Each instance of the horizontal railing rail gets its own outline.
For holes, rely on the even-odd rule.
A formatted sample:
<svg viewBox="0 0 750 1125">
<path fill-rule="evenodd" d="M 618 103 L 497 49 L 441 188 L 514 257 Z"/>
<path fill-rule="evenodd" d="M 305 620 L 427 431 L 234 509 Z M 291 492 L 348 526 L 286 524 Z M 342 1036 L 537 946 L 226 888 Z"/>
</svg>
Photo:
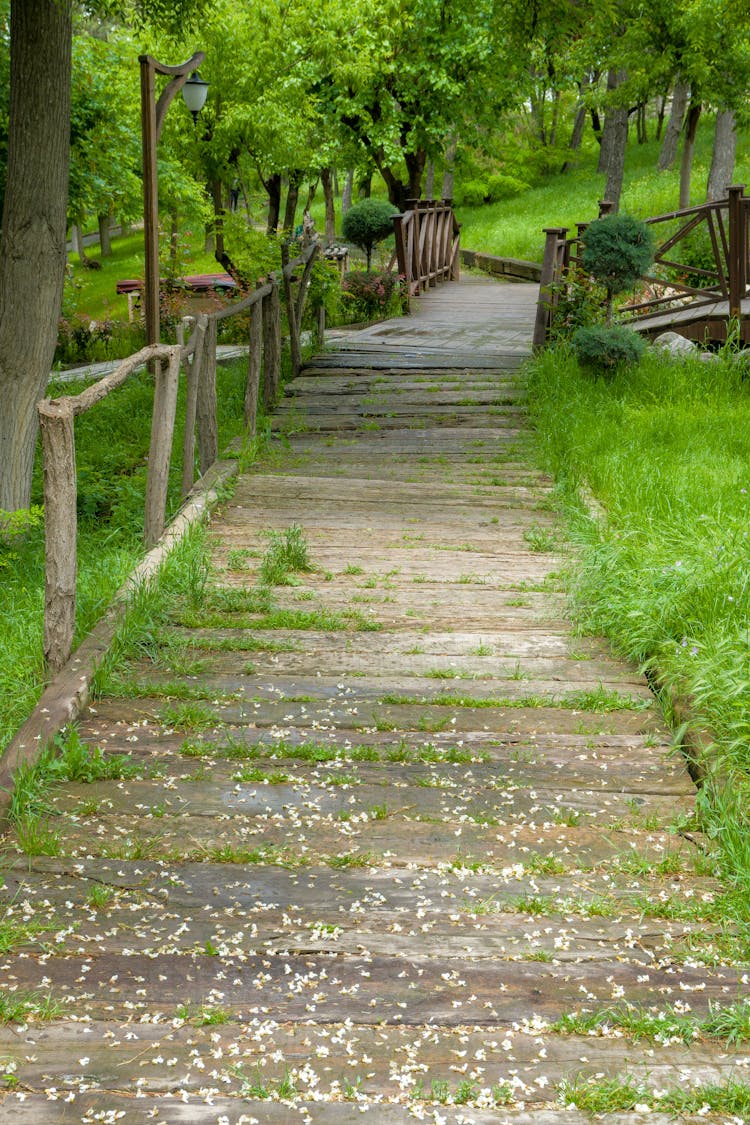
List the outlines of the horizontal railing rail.
<svg viewBox="0 0 750 1125">
<path fill-rule="evenodd" d="M 77 490 L 74 420 L 123 385 L 132 374 L 148 365 L 154 372 L 154 401 L 144 509 L 144 544 L 150 549 L 164 533 L 180 370 L 186 370 L 186 412 L 183 451 L 182 499 L 195 485 L 195 448 L 197 435 L 199 475 L 203 475 L 218 458 L 217 392 L 216 384 L 217 328 L 219 320 L 245 313 L 250 315 L 248 365 L 244 401 L 243 422 L 246 435 L 255 435 L 261 383 L 264 406 L 269 409 L 278 395 L 282 353 L 280 287 L 285 287 L 292 367 L 295 375 L 300 367 L 300 328 L 313 263 L 320 247 L 315 243 L 292 261 L 286 247 L 281 268 L 242 300 L 231 302 L 214 312 L 182 318 L 176 345 L 151 344 L 123 360 L 116 369 L 78 394 L 45 399 L 38 403 L 44 466 L 45 557 L 44 657 L 49 671 L 55 674 L 70 657 L 75 629 L 77 562 Z M 295 280 L 300 284 L 295 295 L 292 287 Z M 184 334 L 193 329 L 186 343 Z"/>
</svg>

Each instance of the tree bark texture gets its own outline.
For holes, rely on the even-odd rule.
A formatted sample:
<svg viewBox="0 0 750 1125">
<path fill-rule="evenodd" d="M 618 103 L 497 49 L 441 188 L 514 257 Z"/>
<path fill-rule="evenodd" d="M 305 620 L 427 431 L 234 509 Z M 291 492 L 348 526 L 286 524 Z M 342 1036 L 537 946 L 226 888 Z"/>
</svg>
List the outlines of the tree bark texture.
<svg viewBox="0 0 750 1125">
<path fill-rule="evenodd" d="M 35 406 L 43 393 L 53 362 L 66 262 L 66 218 L 69 154 L 72 22 L 70 0 L 13 0 L 11 7 L 11 63 L 7 182 L 4 204 L 0 264 L 0 393 L 3 405 L 0 415 L 0 508 L 11 510 L 28 506 L 38 422 Z"/>
<path fill-rule="evenodd" d="M 206 326 L 196 408 L 199 460 L 201 476 L 218 457 L 218 440 L 216 370 L 217 322 L 213 317 L 209 317 Z"/>
<path fill-rule="evenodd" d="M 427 161 L 426 170 L 424 194 L 425 199 L 434 199 L 434 193 L 435 167 L 434 160 L 430 159 Z"/>
<path fill-rule="evenodd" d="M 263 329 L 263 303 L 260 299 L 251 309 L 250 315 L 249 338 L 248 369 L 244 400 L 244 425 L 247 436 L 254 437 L 256 433 L 259 392 L 261 372 Z"/>
<path fill-rule="evenodd" d="M 696 134 L 702 108 L 701 102 L 693 97 L 690 104 L 685 120 L 684 137 L 680 169 L 680 189 L 679 204 L 680 208 L 690 207 L 690 185 Z"/>
<path fill-rule="evenodd" d="M 281 357 L 281 312 L 279 286 L 276 280 L 272 279 L 272 293 L 263 302 L 263 400 L 267 412 L 275 403 L 279 388 Z"/>
<path fill-rule="evenodd" d="M 288 232 L 293 232 L 295 224 L 299 193 L 299 188 L 304 174 L 303 171 L 294 169 L 289 171 L 287 195 L 284 215 L 283 226 L 284 230 Z"/>
<path fill-rule="evenodd" d="M 732 110 L 723 110 L 718 113 L 716 117 L 711 166 L 708 179 L 706 197 L 708 201 L 726 198 L 729 186 L 733 183 L 737 138 L 735 116 Z"/>
<path fill-rule="evenodd" d="M 277 230 L 279 222 L 281 203 L 281 177 L 280 173 L 272 173 L 268 178 L 263 181 L 269 195 L 269 199 L 267 225 L 267 233 L 270 235 L 274 234 Z"/>
<path fill-rule="evenodd" d="M 321 181 L 323 189 L 325 205 L 325 238 L 327 242 L 335 241 L 336 236 L 335 223 L 335 211 L 334 178 L 330 168 L 325 168 L 321 170 Z"/>
<path fill-rule="evenodd" d="M 671 110 L 657 164 L 657 170 L 664 171 L 672 168 L 676 160 L 689 93 L 689 86 L 682 80 L 678 80 L 673 87 Z"/>
</svg>

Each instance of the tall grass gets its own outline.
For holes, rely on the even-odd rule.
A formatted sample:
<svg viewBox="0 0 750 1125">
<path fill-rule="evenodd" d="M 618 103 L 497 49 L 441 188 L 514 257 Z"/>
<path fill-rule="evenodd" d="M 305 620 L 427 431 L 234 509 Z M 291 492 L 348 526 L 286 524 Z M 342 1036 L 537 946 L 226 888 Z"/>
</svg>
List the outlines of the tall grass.
<svg viewBox="0 0 750 1125">
<path fill-rule="evenodd" d="M 750 772 L 750 388 L 742 365 L 725 356 L 715 363 L 676 360 L 651 352 L 638 368 L 603 381 L 586 375 L 563 345 L 536 358 L 530 367 L 530 401 L 543 460 L 560 478 L 568 499 L 573 534 L 582 546 L 581 563 L 571 578 L 572 598 L 581 625 L 587 630 L 606 633 L 624 655 L 653 670 L 691 700 L 695 726 L 710 726 L 717 738 L 715 754 L 736 779 L 736 808 L 724 807 L 721 822 L 733 869 L 742 867 L 750 879 L 750 848 L 730 839 L 729 823 L 747 837 L 746 826 L 739 823 Z M 592 519 L 578 499 L 580 486 L 590 489 L 607 511 L 606 519 Z"/>
</svg>

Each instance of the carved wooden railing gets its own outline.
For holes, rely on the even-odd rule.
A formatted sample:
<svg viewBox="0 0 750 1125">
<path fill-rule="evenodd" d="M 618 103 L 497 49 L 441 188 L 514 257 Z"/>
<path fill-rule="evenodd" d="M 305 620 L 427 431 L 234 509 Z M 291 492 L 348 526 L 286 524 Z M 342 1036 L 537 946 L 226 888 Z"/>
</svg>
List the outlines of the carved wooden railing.
<svg viewBox="0 0 750 1125">
<path fill-rule="evenodd" d="M 195 444 L 197 435 L 200 476 L 218 459 L 216 371 L 217 324 L 221 319 L 250 312 L 248 372 L 244 400 L 244 428 L 249 437 L 255 434 L 262 373 L 264 406 L 270 407 L 277 397 L 281 367 L 281 316 L 280 283 L 285 289 L 292 365 L 295 375 L 300 367 L 300 326 L 313 263 L 319 248 L 315 243 L 299 257 L 290 261 L 287 248 L 281 270 L 241 301 L 228 304 L 215 312 L 182 319 L 176 345 L 150 345 L 122 361 L 115 370 L 77 395 L 42 400 L 37 406 L 40 422 L 44 463 L 45 579 L 44 657 L 51 672 L 59 671 L 71 655 L 75 624 L 77 561 L 77 484 L 75 460 L 74 420 L 124 384 L 133 373 L 150 363 L 154 367 L 155 385 L 144 517 L 144 544 L 149 549 L 159 540 L 165 528 L 170 464 L 173 446 L 180 367 L 186 370 L 186 414 L 183 451 L 182 498 L 186 497 L 195 484 Z M 296 296 L 291 288 L 298 268 L 303 267 Z M 188 325 L 194 327 L 188 341 L 183 342 Z"/>
<path fill-rule="evenodd" d="M 459 279 L 460 244 L 459 227 L 450 201 L 409 200 L 405 211 L 401 214 L 393 216 L 396 247 L 395 255 L 407 305 L 409 298 L 442 281 Z"/>
<path fill-rule="evenodd" d="M 625 323 L 637 322 L 647 327 L 648 320 L 677 308 L 704 309 L 726 301 L 728 317 L 740 318 L 750 275 L 748 242 L 750 198 L 744 195 L 744 185 L 730 186 L 727 198 L 645 219 L 653 228 L 667 227 L 662 237 L 657 236 L 657 247 L 651 272 L 643 277 L 638 296 L 618 307 L 618 319 Z M 580 246 L 588 223 L 578 223 L 576 234 L 568 238 L 568 228 L 545 228 L 546 239 L 534 336 L 534 347 L 541 347 L 549 340 L 556 310 L 570 270 L 581 266 Z M 713 260 L 710 266 L 699 266 L 687 261 L 679 261 L 679 244 L 701 229 L 705 229 Z M 601 202 L 599 208 L 600 217 L 612 211 L 611 203 Z"/>
</svg>

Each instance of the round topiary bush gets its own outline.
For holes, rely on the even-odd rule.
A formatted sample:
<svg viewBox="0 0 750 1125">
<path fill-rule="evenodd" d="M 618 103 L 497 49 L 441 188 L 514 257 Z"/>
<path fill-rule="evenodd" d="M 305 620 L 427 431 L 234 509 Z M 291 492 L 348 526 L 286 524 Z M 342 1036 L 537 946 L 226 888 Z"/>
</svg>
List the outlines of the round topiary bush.
<svg viewBox="0 0 750 1125">
<path fill-rule="evenodd" d="M 594 325 L 580 328 L 573 334 L 571 341 L 574 352 L 581 365 L 600 374 L 609 374 L 621 367 L 634 366 L 641 360 L 646 348 L 646 342 L 639 334 L 624 326 L 614 326 Z"/>
<path fill-rule="evenodd" d="M 584 269 L 597 281 L 607 288 L 607 320 L 611 321 L 611 303 L 613 295 L 634 287 L 652 263 L 654 254 L 654 242 L 652 230 L 647 224 L 628 215 L 615 214 L 606 216 L 591 223 L 584 233 L 581 259 Z"/>
<path fill-rule="evenodd" d="M 367 270 L 370 270 L 372 250 L 375 245 L 393 233 L 392 217 L 398 213 L 397 209 L 388 201 L 367 198 L 352 206 L 343 217 L 342 231 L 344 238 L 365 251 L 367 258 Z"/>
</svg>

